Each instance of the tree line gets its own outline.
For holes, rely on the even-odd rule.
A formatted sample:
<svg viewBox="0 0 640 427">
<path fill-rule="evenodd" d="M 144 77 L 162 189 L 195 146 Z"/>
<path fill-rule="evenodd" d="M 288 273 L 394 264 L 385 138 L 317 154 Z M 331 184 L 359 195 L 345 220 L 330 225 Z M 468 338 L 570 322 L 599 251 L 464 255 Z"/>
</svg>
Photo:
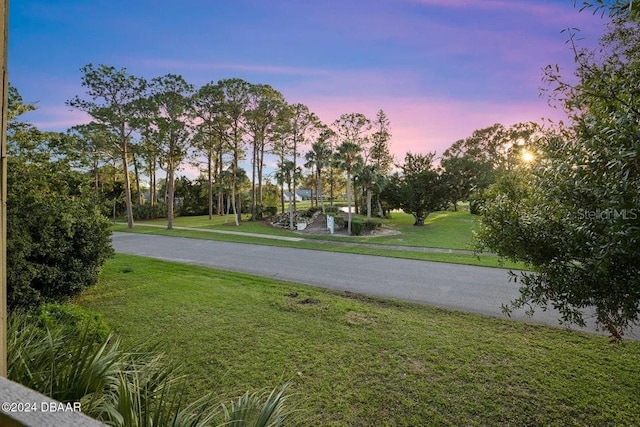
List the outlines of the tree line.
<svg viewBox="0 0 640 427">
<path fill-rule="evenodd" d="M 239 188 L 245 174 L 250 175 L 251 189 L 249 212 L 255 221 L 264 207 L 265 156 L 271 154 L 277 158 L 276 179 L 283 189 L 285 183 L 294 195 L 301 177 L 303 147 L 312 146 L 304 157 L 306 167 L 313 168 L 319 192 L 327 169 L 331 178 L 338 161 L 350 171 L 356 158 L 351 154 L 364 155 L 367 165 L 383 173 L 390 164 L 388 121 L 382 109 L 373 122 L 360 113 L 344 114 L 331 127 L 322 123 L 305 104 L 289 104 L 280 92 L 268 85 L 250 83 L 237 78 L 208 83 L 197 89 L 181 76 L 169 74 L 149 81 L 110 66 L 83 66 L 82 86 L 87 90 L 83 97 L 78 96 L 68 101 L 68 105 L 88 113 L 93 120 L 88 124 L 74 127 L 69 134 L 84 153 L 98 184 L 100 164 L 118 164 L 124 181 L 125 211 L 129 227 L 134 227 L 132 187 L 136 188 L 137 203 L 141 204 L 140 178 L 144 173 L 149 179 L 149 205 L 158 204 L 157 171 L 166 171 L 167 228 L 172 228 L 176 172 L 189 158 L 202 157 L 206 159 L 205 173 L 208 186 L 208 216 L 231 209 L 237 225 L 243 208 Z M 248 158 L 251 170 L 249 174 L 241 169 L 240 163 Z M 130 174 L 132 162 L 134 175 L 132 186 Z M 378 130 L 365 135 L 373 125 Z"/>
<path fill-rule="evenodd" d="M 278 159 L 274 178 L 280 189 L 281 210 L 285 210 L 285 187 L 290 197 L 290 212 L 296 209 L 295 195 L 302 181 L 314 191 L 317 200 L 334 200 L 344 181 L 350 217 L 352 199 L 357 213 L 365 210 L 369 219 L 374 213 L 380 216 L 390 209 L 402 209 L 414 215 L 416 225 L 423 225 L 428 213 L 480 194 L 494 180 L 500 170 L 507 169 L 521 145 L 529 143 L 538 130 L 534 123 L 519 124 L 508 128 L 498 124 L 475 132 L 471 137 L 455 142 L 438 160 L 435 153 L 406 155 L 403 163 L 397 163 L 390 151 L 391 136 L 390 121 L 381 109 L 372 120 L 361 113 L 343 114 L 331 124 L 324 124 L 304 103 L 289 104 L 280 92 L 268 85 L 250 83 L 237 78 L 208 83 L 197 89 L 181 76 L 170 74 L 148 80 L 131 75 L 123 68 L 90 64 L 82 68 L 82 84 L 87 92 L 68 101 L 68 105 L 88 113 L 92 119 L 90 123 L 73 127 L 67 134 L 76 150 L 85 156 L 84 164 L 91 170 L 97 191 L 106 165 L 121 177 L 125 212 L 129 227 L 134 227 L 134 207 L 146 204 L 152 208 L 165 202 L 168 229 L 172 228 L 177 170 L 189 160 L 205 158 L 204 176 L 207 184 L 209 217 L 231 211 L 237 226 L 243 211 L 250 212 L 252 220 L 260 219 L 265 207 L 265 157 L 269 155 Z M 164 197 L 159 200 L 157 173 L 165 170 Z M 142 199 L 141 176 L 148 176 L 148 202 Z M 248 158 L 251 170 L 248 174 L 239 164 Z M 243 196 L 243 187 L 249 185 L 248 201 Z M 312 172 L 304 178 L 303 167 Z"/>
</svg>

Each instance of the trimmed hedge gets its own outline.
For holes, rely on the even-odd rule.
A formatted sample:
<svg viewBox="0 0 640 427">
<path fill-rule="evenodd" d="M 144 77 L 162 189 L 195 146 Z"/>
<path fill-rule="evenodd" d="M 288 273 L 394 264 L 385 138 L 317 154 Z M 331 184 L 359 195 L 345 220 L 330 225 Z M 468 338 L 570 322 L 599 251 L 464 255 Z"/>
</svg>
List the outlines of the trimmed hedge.
<svg viewBox="0 0 640 427">
<path fill-rule="evenodd" d="M 358 236 L 365 232 L 370 232 L 376 229 L 381 227 L 382 223 L 381 221 L 373 220 L 364 220 L 357 218 L 353 218 L 351 224 L 351 235 Z"/>
</svg>

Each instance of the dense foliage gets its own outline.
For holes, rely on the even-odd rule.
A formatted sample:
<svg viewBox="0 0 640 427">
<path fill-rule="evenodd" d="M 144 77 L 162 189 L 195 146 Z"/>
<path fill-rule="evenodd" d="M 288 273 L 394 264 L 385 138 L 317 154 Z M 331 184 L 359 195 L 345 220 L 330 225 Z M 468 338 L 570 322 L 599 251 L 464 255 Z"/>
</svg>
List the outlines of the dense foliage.
<svg viewBox="0 0 640 427">
<path fill-rule="evenodd" d="M 436 169 L 433 162 L 436 153 L 430 153 L 426 155 L 407 153 L 404 164 L 400 165 L 402 173 L 396 173 L 390 179 L 382 195 L 383 200 L 393 209 L 401 209 L 405 212 L 414 216 L 416 226 L 423 226 L 425 220 L 431 212 L 444 209 L 450 199 L 448 189 L 441 172 Z"/>
<path fill-rule="evenodd" d="M 570 128 L 561 128 L 538 141 L 535 147 L 537 159 L 530 167 L 523 167 L 501 180 L 492 190 L 487 202 L 480 239 L 483 245 L 507 258 L 525 262 L 534 268 L 535 272 L 520 275 L 521 295 L 508 309 L 537 306 L 557 308 L 565 321 L 581 324 L 595 311 L 595 321 L 618 339 L 628 327 L 637 322 L 640 303 L 640 142 L 640 24 L 617 18 L 601 41 L 601 49 L 595 52 L 576 49 L 577 72 L 575 84 L 566 83 L 555 66 L 547 68 L 546 75 L 553 99 L 564 107 L 572 121 Z"/>
<path fill-rule="evenodd" d="M 27 123 L 17 121 L 18 113 L 28 111 L 31 107 L 25 106 L 16 90 L 12 89 L 10 94 L 12 110 L 8 128 L 8 178 L 7 227 L 7 266 L 8 304 L 10 308 L 35 306 L 45 301 L 61 301 L 77 293 L 97 281 L 100 268 L 111 253 L 109 223 L 100 213 L 89 187 L 86 176 L 72 169 L 67 161 L 70 156 L 64 156 L 65 140 L 61 135 L 53 133 L 43 133 Z"/>
</svg>

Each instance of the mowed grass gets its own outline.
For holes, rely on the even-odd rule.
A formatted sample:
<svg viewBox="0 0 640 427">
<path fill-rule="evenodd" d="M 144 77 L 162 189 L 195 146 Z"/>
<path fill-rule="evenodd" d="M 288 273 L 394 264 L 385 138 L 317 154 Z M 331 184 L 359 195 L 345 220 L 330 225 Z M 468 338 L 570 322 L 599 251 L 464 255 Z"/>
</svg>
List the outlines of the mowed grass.
<svg viewBox="0 0 640 427">
<path fill-rule="evenodd" d="M 179 217 L 174 220 L 174 226 L 196 228 L 206 230 L 217 230 L 303 238 L 305 242 L 292 242 L 272 240 L 259 237 L 212 233 L 204 231 L 144 227 L 144 223 L 159 226 L 166 226 L 166 219 L 137 222 L 140 226 L 130 230 L 122 223 L 115 224 L 111 229 L 115 231 L 183 237 L 244 243 L 251 243 L 275 246 L 381 256 L 492 267 L 498 267 L 516 269 L 526 269 L 524 264 L 501 260 L 494 256 L 486 255 L 428 252 L 421 252 L 402 250 L 401 246 L 407 246 L 450 249 L 471 249 L 473 240 L 472 231 L 478 219 L 466 211 L 452 212 L 435 212 L 429 216 L 424 227 L 413 227 L 413 216 L 395 211 L 391 220 L 384 220 L 386 226 L 400 232 L 400 234 L 374 237 L 318 236 L 293 232 L 271 226 L 265 222 L 242 221 L 239 226 L 235 226 L 231 218 L 215 216 L 210 221 L 207 216 Z M 367 243 L 369 247 L 355 246 L 345 246 L 345 243 Z M 390 249 L 384 245 L 396 246 L 396 249 Z"/>
<path fill-rule="evenodd" d="M 270 388 L 292 378 L 293 400 L 300 411 L 299 425 L 345 426 L 416 425 L 640 425 L 640 342 L 629 342 L 613 345 L 604 337 L 442 310 L 414 304 L 344 294 L 251 276 L 119 254 L 107 263 L 98 283 L 74 302 L 101 313 L 127 343 L 162 341 L 167 353 L 186 368 L 192 399 L 212 390 L 222 402 L 249 390 Z"/>
<path fill-rule="evenodd" d="M 478 223 L 478 217 L 471 214 L 467 211 L 443 211 L 430 214 L 425 221 L 425 225 L 420 227 L 414 226 L 414 216 L 401 212 L 393 212 L 391 219 L 382 220 L 385 226 L 399 232 L 399 234 L 386 236 L 373 236 L 347 237 L 342 239 L 349 241 L 391 245 L 440 248 L 467 250 L 473 250 L 473 231 Z"/>
<path fill-rule="evenodd" d="M 173 226 L 209 229 L 230 230 L 270 235 L 312 238 L 334 241 L 362 242 L 389 245 L 412 246 L 457 249 L 473 249 L 473 240 L 472 231 L 477 224 L 478 217 L 472 215 L 467 211 L 443 211 L 433 213 L 428 216 L 423 227 L 413 226 L 414 220 L 413 216 L 402 212 L 393 212 L 391 219 L 381 220 L 386 226 L 400 233 L 395 235 L 387 236 L 364 236 L 352 237 L 324 235 L 320 236 L 308 235 L 270 226 L 267 222 L 251 222 L 248 215 L 243 215 L 243 220 L 237 228 L 231 216 L 213 216 L 211 220 L 206 216 L 178 217 L 173 220 Z M 166 219 L 159 219 L 136 222 L 140 224 L 166 225 Z M 353 216 L 366 219 L 364 215 Z"/>
</svg>

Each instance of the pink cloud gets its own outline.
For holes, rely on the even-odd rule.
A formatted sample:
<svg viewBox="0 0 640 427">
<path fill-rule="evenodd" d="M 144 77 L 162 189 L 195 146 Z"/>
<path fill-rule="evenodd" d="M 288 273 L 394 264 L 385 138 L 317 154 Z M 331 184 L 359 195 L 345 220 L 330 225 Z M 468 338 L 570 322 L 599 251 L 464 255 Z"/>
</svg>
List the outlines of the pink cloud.
<svg viewBox="0 0 640 427">
<path fill-rule="evenodd" d="M 331 123 L 343 113 L 360 112 L 373 119 L 378 109 L 383 109 L 391 122 L 392 144 L 392 151 L 397 160 L 402 160 L 407 152 L 422 153 L 434 151 L 439 155 L 455 141 L 470 136 L 474 130 L 490 126 L 496 122 L 508 126 L 516 123 L 530 121 L 541 122 L 542 118 L 560 119 L 562 114 L 551 109 L 541 100 L 537 102 L 511 102 L 495 103 L 471 102 L 442 98 L 382 97 L 359 99 L 339 97 L 316 97 L 307 101 L 307 105 L 326 123 Z"/>
<path fill-rule="evenodd" d="M 304 75 L 321 76 L 330 74 L 331 71 L 318 68 L 284 66 L 265 64 L 235 63 L 198 62 L 171 60 L 147 59 L 135 60 L 139 64 L 156 68 L 187 70 L 219 70 L 243 72 L 251 72 L 281 75 Z"/>
<path fill-rule="evenodd" d="M 24 120 L 28 121 L 41 130 L 48 131 L 64 131 L 71 127 L 76 125 L 89 123 L 92 119 L 87 113 L 77 110 L 73 110 L 65 106 L 56 106 L 46 105 L 44 106 L 39 106 L 35 111 L 28 113 L 24 116 Z"/>
</svg>

